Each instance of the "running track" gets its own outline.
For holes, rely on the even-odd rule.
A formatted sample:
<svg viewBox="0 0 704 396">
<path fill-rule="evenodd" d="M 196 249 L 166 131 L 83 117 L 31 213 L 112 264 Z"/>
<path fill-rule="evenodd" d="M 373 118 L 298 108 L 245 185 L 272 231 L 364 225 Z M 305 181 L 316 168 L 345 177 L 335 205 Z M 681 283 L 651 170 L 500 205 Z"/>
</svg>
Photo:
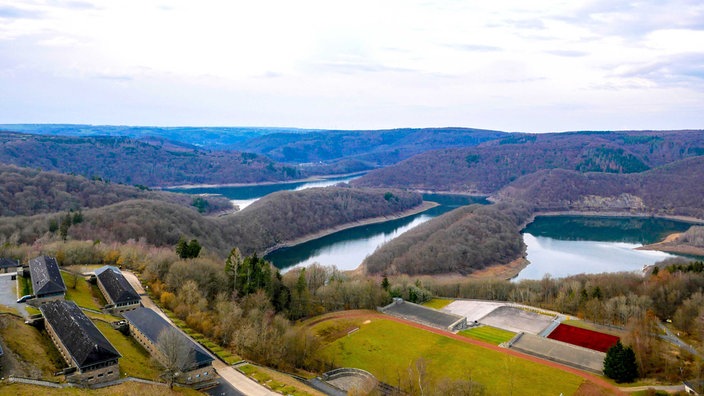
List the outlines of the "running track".
<svg viewBox="0 0 704 396">
<path fill-rule="evenodd" d="M 453 333 L 428 326 L 389 315 L 386 315 L 371 311 L 353 310 L 355 311 L 345 311 L 331 314 L 324 317 L 309 324 L 314 324 L 333 319 L 365 317 L 394 321 L 400 323 L 447 337 L 466 343 L 492 350 L 536 363 L 551 367 L 574 374 L 601 387 L 609 390 L 615 395 L 628 395 L 618 387 L 599 376 L 571 367 L 506 348 L 503 348 L 492 344 L 458 335 Z"/>
</svg>

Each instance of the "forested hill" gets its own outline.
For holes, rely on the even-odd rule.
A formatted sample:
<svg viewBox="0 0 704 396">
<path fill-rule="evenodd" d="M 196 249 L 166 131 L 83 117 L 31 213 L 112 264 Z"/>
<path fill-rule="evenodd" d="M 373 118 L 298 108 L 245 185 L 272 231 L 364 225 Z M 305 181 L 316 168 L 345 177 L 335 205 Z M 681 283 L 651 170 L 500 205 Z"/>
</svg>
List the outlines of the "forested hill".
<svg viewBox="0 0 704 396">
<path fill-rule="evenodd" d="M 520 226 L 532 213 L 525 205 L 500 205 L 472 205 L 459 208 L 431 220 L 412 229 L 383 245 L 364 260 L 363 266 L 368 273 L 390 275 L 399 273 L 412 275 L 421 274 L 457 274 L 466 275 L 496 264 L 505 264 L 521 257 L 525 248 L 520 231 Z"/>
<path fill-rule="evenodd" d="M 301 178 L 307 176 L 297 168 L 282 165 L 258 154 L 227 151 L 208 151 L 189 146 L 156 139 L 141 141 L 123 137 L 62 137 L 0 132 L 0 163 L 78 174 L 86 177 L 127 184 L 136 184 L 148 186 L 161 186 L 193 184 L 251 183 L 271 181 L 283 181 Z"/>
<path fill-rule="evenodd" d="M 641 173 L 635 174 L 582 173 L 568 170 L 545 170 L 520 178 L 493 195 L 494 200 L 505 202 L 526 202 L 538 211 L 617 211 L 653 215 L 672 215 L 689 216 L 704 219 L 704 157 L 699 156 L 683 160 Z"/>
<path fill-rule="evenodd" d="M 361 170 L 361 164 L 366 164 L 365 169 L 388 165 L 426 151 L 441 148 L 470 146 L 509 135 L 503 132 L 466 128 L 407 128 L 384 130 L 318 130 L 287 128 L 249 127 L 150 127 L 53 124 L 18 124 L 14 125 L 0 125 L 0 129 L 11 131 L 51 136 L 80 137 L 84 138 L 99 136 L 124 137 L 141 140 L 160 139 L 206 150 L 229 150 L 257 153 L 283 163 L 337 163 L 334 169 L 341 173 Z M 347 167 L 351 167 L 350 162 L 357 168 L 343 169 L 340 163 Z"/>
<path fill-rule="evenodd" d="M 144 239 L 147 243 L 158 246 L 172 246 L 182 237 L 195 238 L 210 252 L 224 257 L 234 247 L 238 247 L 244 254 L 261 253 L 278 244 L 304 237 L 353 222 L 381 216 L 391 216 L 420 205 L 423 201 L 420 194 L 394 190 L 361 189 L 345 187 L 327 187 L 299 191 L 281 192 L 269 195 L 241 212 L 219 217 L 204 216 L 193 210 L 184 210 L 182 206 L 155 200 L 130 200 L 103 207 L 83 211 L 83 221 L 70 227 L 67 237 L 81 240 L 124 241 Z M 53 220 L 58 222 L 63 213 L 48 215 L 4 217 L 0 219 L 0 240 L 15 239 L 19 242 L 32 243 L 38 238 L 51 233 L 49 228 Z"/>
<path fill-rule="evenodd" d="M 46 213 L 74 211 L 105 206 L 123 201 L 135 199 L 148 199 L 168 202 L 205 213 L 219 212 L 232 209 L 231 201 L 223 197 L 210 196 L 206 198 L 160 191 L 151 191 L 147 189 L 96 180 L 90 180 L 80 176 L 41 171 L 36 169 L 0 164 L 0 216 L 32 215 Z"/>
<path fill-rule="evenodd" d="M 674 131 L 670 132 L 582 132 L 551 134 L 515 134 L 501 139 L 483 143 L 476 147 L 437 150 L 420 154 L 398 164 L 370 172 L 363 177 L 354 181 L 354 185 L 376 187 L 399 187 L 426 190 L 463 192 L 483 194 L 491 194 L 520 177 L 545 169 L 563 169 L 581 172 L 636 173 L 686 158 L 704 154 L 704 131 Z"/>
<path fill-rule="evenodd" d="M 483 142 L 494 140 L 508 135 L 507 133 L 495 131 L 464 128 L 433 128 L 411 129 L 400 129 L 360 131 L 311 131 L 304 133 L 276 133 L 258 137 L 238 145 L 238 149 L 263 154 L 277 161 L 288 163 L 334 162 L 342 159 L 360 161 L 374 167 L 390 165 L 417 154 L 440 148 L 475 146 Z"/>
</svg>

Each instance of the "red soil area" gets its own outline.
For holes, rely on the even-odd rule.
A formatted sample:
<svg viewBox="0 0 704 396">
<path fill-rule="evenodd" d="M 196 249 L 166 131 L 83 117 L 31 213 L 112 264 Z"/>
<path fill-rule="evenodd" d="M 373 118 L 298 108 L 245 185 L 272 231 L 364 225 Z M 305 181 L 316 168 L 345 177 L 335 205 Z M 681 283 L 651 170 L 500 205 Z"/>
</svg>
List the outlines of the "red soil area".
<svg viewBox="0 0 704 396">
<path fill-rule="evenodd" d="M 564 342 L 583 347 L 602 352 L 607 352 L 610 347 L 616 344 L 619 339 L 619 337 L 590 330 L 580 328 L 564 324 L 560 324 L 556 329 L 551 332 L 548 338 Z"/>
</svg>

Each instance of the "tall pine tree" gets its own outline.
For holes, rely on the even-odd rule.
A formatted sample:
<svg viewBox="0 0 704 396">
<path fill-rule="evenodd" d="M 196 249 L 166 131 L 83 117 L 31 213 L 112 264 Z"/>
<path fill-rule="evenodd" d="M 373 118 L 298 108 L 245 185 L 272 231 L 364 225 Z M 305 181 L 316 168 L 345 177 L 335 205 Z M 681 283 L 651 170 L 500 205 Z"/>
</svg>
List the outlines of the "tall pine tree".
<svg viewBox="0 0 704 396">
<path fill-rule="evenodd" d="M 634 352 L 631 347 L 624 347 L 619 340 L 616 344 L 609 349 L 604 360 L 604 364 L 603 371 L 606 376 L 613 379 L 618 383 L 627 382 L 632 382 L 638 377 L 638 370 Z"/>
</svg>

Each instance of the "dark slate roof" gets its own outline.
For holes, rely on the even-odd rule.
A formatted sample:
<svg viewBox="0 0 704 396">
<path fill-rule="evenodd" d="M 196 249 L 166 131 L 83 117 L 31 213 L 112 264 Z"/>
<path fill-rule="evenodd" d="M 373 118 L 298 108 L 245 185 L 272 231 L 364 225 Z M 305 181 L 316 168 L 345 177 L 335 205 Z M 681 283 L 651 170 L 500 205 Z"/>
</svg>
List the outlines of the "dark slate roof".
<svg viewBox="0 0 704 396">
<path fill-rule="evenodd" d="M 45 319 L 51 326 L 80 369 L 88 366 L 121 358 L 120 354 L 97 328 L 94 324 L 80 309 L 73 301 L 56 300 L 39 306 L 39 308 Z"/>
<path fill-rule="evenodd" d="M 135 301 L 139 301 L 141 299 L 137 292 L 132 287 L 118 268 L 111 266 L 105 266 L 95 271 L 96 276 L 114 303 L 123 303 Z"/>
<path fill-rule="evenodd" d="M 20 266 L 19 262 L 20 261 L 11 259 L 5 258 L 0 258 L 0 268 L 11 268 Z"/>
<path fill-rule="evenodd" d="M 41 298 L 41 295 L 57 293 L 62 293 L 66 291 L 65 285 L 60 273 L 58 265 L 54 258 L 46 256 L 41 256 L 30 260 L 29 263 L 30 274 L 32 282 L 32 287 L 35 295 Z"/>
<path fill-rule="evenodd" d="M 154 344 L 158 346 L 158 338 L 162 331 L 174 327 L 154 311 L 148 308 L 141 307 L 134 310 L 122 313 L 126 320 L 134 326 L 141 332 Z M 188 344 L 194 352 L 195 365 L 198 366 L 212 362 L 214 359 L 206 352 L 202 346 L 194 342 L 179 331 L 178 334 L 183 338 L 183 342 Z"/>
</svg>

